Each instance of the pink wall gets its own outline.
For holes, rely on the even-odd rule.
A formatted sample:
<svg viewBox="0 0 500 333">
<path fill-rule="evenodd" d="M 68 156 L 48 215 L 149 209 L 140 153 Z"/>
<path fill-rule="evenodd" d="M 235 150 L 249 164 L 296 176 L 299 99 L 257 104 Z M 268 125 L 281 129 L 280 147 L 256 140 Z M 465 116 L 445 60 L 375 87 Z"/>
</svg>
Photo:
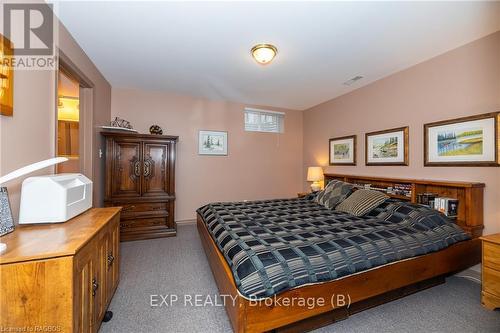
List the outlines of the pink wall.
<svg viewBox="0 0 500 333">
<path fill-rule="evenodd" d="M 25 165 L 55 156 L 56 92 L 56 71 L 43 70 L 33 71 L 21 71 L 14 72 L 14 117 L 0 116 L 0 176 Z M 102 147 L 101 138 L 94 126 L 109 123 L 111 104 L 111 87 L 107 81 L 64 27 L 60 24 L 57 45 L 69 58 L 85 76 L 91 80 L 94 86 L 93 101 L 94 105 L 93 120 L 94 130 L 93 151 L 94 185 L 97 189 L 97 203 L 102 202 L 100 186 L 102 186 L 103 172 L 103 166 L 98 157 L 98 149 Z M 12 208 L 16 220 L 18 215 L 20 188 L 23 179 L 18 179 L 7 184 Z M 45 174 L 53 172 L 53 167 L 39 172 L 39 174 Z"/>
<path fill-rule="evenodd" d="M 461 47 L 339 97 L 304 111 L 304 175 L 306 166 L 315 165 L 327 166 L 326 171 L 349 174 L 406 177 L 445 180 L 454 180 L 477 181 L 486 183 L 484 208 L 485 212 L 485 234 L 500 232 L 500 168 L 492 167 L 423 167 L 423 124 L 430 122 L 496 111 L 500 111 L 500 31 L 486 37 Z M 410 165 L 406 167 L 393 166 L 389 167 L 364 166 L 364 133 L 372 131 L 388 129 L 407 125 L 410 127 Z M 358 166 L 328 167 L 328 138 L 353 134 L 358 135 L 357 158 Z"/>
<path fill-rule="evenodd" d="M 195 219 L 195 210 L 204 204 L 215 201 L 231 201 L 286 197 L 293 197 L 302 187 L 302 112 L 296 111 L 272 109 L 285 112 L 285 134 L 244 132 L 244 116 L 243 109 L 245 105 L 231 102 L 217 101 L 165 93 L 118 89 L 112 89 L 112 116 L 119 116 L 131 121 L 132 125 L 142 133 L 148 133 L 150 125 L 157 124 L 163 128 L 164 134 L 179 135 L 176 171 L 176 221 Z M 215 130 L 228 131 L 228 156 L 198 156 L 198 130 Z"/>
</svg>

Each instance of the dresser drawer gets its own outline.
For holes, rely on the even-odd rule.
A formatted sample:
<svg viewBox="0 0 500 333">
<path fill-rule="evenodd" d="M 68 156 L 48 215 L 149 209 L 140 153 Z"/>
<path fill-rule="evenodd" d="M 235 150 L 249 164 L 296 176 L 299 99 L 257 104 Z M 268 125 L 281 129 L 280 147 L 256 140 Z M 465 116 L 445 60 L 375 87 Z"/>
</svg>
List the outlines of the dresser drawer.
<svg viewBox="0 0 500 333">
<path fill-rule="evenodd" d="M 122 219 L 133 219 L 142 217 L 146 216 L 157 215 L 168 215 L 168 210 L 169 202 L 147 202 L 145 203 L 121 204 L 115 204 L 123 207 L 121 215 Z"/>
<path fill-rule="evenodd" d="M 500 245 L 493 244 L 489 242 L 485 241 L 483 243 L 483 265 L 490 268 L 500 271 Z"/>
<path fill-rule="evenodd" d="M 483 267 L 482 273 L 483 275 L 482 280 L 483 284 L 482 288 L 484 291 L 497 296 L 500 296 L 500 271 L 495 270 L 488 267 Z"/>
</svg>

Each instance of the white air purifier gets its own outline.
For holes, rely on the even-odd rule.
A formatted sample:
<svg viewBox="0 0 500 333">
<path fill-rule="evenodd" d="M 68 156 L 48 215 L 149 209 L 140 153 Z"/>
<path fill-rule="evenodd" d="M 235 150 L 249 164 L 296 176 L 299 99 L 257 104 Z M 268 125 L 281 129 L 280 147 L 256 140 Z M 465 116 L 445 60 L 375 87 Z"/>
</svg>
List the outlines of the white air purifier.
<svg viewBox="0 0 500 333">
<path fill-rule="evenodd" d="M 67 221 L 92 207 L 92 181 L 81 174 L 59 174 L 43 176 L 31 177 L 24 180 L 22 184 L 19 217 L 19 224 L 50 223 L 59 223 Z"/>
</svg>

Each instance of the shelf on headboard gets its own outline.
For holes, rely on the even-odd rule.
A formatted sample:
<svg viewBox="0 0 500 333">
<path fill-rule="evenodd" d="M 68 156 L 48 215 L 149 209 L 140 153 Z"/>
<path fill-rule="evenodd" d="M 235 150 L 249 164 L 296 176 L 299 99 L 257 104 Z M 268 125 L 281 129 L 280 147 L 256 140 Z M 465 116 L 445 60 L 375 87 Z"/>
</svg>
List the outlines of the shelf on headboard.
<svg viewBox="0 0 500 333">
<path fill-rule="evenodd" d="M 409 201 L 413 203 L 417 203 L 417 194 L 421 193 L 430 192 L 436 193 L 440 196 L 455 198 L 459 200 L 459 209 L 456 223 L 463 229 L 473 237 L 479 237 L 482 233 L 483 227 L 483 190 L 486 184 L 478 182 L 429 180 L 417 179 L 395 178 L 371 176 L 325 173 L 325 184 L 334 179 L 341 180 L 350 183 L 362 184 L 369 183 L 376 187 L 380 187 L 384 188 L 398 184 L 406 184 L 411 185 L 411 197 L 393 194 L 389 194 L 390 197 Z"/>
</svg>

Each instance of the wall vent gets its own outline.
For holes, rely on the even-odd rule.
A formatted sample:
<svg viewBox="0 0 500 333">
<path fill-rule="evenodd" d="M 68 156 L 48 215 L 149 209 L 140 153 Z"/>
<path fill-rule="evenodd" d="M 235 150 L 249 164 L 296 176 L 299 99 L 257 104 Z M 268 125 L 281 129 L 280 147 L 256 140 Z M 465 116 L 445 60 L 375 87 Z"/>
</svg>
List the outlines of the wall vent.
<svg viewBox="0 0 500 333">
<path fill-rule="evenodd" d="M 357 76 L 356 76 L 345 82 L 342 84 L 349 86 L 362 79 L 364 77 L 359 75 Z"/>
</svg>

